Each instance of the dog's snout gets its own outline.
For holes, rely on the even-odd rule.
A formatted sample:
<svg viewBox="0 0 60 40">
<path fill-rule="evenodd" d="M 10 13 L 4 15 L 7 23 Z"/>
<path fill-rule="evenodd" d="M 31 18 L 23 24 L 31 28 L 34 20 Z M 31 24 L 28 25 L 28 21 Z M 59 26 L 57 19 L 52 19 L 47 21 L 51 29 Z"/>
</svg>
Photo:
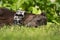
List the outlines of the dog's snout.
<svg viewBox="0 0 60 40">
<path fill-rule="evenodd" d="M 37 20 L 37 22 L 40 22 L 40 20 Z"/>
</svg>

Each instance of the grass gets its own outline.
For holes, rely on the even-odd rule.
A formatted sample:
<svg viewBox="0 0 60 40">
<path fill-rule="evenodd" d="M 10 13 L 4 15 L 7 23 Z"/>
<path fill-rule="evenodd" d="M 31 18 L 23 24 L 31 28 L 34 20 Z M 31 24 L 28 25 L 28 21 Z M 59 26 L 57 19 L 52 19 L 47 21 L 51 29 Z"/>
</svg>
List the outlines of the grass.
<svg viewBox="0 0 60 40">
<path fill-rule="evenodd" d="M 25 27 L 21 26 L 21 27 L 17 25 L 7 26 L 2 27 L 4 28 L 0 28 L 0 40 L 60 40 L 60 25 L 50 24 L 52 23 L 49 24 L 45 26 L 40 26 L 37 28 L 32 27 L 28 28 L 30 27 L 27 27 L 23 26 Z"/>
</svg>

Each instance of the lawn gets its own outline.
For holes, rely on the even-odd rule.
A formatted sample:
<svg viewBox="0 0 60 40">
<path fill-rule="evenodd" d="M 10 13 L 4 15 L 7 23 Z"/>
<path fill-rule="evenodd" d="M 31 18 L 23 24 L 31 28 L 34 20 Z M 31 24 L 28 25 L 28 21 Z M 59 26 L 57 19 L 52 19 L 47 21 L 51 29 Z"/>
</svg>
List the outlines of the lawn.
<svg viewBox="0 0 60 40">
<path fill-rule="evenodd" d="M 60 40 L 60 25 L 57 25 L 49 23 L 50 24 L 48 24 L 45 26 L 39 26 L 38 28 L 30 27 L 21 26 L 15 25 L 9 26 L 5 26 L 1 28 L 0 29 L 0 40 Z"/>
</svg>

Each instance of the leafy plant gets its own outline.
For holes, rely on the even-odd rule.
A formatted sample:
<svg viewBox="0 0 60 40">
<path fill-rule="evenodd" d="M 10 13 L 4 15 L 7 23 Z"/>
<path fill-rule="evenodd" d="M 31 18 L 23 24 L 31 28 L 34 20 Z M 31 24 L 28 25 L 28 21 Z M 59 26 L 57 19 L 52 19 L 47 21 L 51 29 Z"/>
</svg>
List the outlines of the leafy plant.
<svg viewBox="0 0 60 40">
<path fill-rule="evenodd" d="M 58 0 L 52 0 L 54 1 L 48 0 L 0 0 L 0 7 L 6 7 L 10 9 L 11 10 L 15 10 L 15 11 L 19 9 L 21 9 L 31 13 L 31 12 L 35 14 L 39 14 L 40 11 L 40 13 L 44 10 L 46 12 L 46 16 L 47 16 L 49 22 L 53 22 L 54 19 L 57 23 L 58 21 L 56 20 L 60 18 L 59 17 L 58 15 L 60 10 L 60 1 Z M 39 8 L 35 8 L 36 4 Z M 37 10 L 38 9 L 40 10 Z"/>
</svg>

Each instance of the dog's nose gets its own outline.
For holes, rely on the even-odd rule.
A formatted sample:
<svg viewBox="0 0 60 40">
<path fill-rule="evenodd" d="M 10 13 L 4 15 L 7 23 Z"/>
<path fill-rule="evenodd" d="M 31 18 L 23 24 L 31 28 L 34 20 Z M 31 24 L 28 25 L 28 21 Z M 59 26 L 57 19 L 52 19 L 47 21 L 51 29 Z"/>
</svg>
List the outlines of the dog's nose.
<svg viewBox="0 0 60 40">
<path fill-rule="evenodd" d="M 40 22 L 40 20 L 37 20 L 37 22 Z"/>
</svg>

